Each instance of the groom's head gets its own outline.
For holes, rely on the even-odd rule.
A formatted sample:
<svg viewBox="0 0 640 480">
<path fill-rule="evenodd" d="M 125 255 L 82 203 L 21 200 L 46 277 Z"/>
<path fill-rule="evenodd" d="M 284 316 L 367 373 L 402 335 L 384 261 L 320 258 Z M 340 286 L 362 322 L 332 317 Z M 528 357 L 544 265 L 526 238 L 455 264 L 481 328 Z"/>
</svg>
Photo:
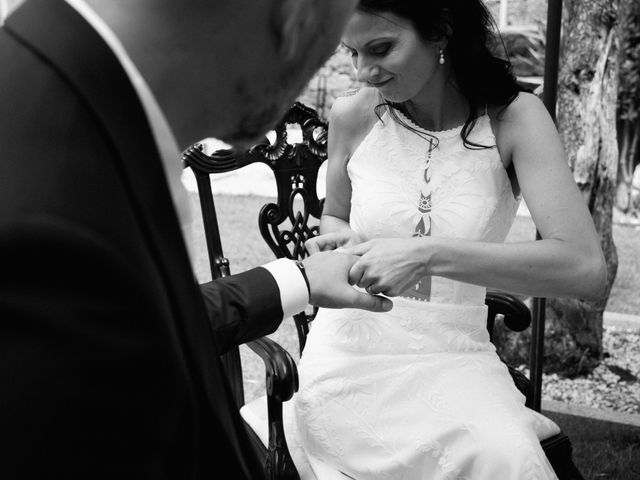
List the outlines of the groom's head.
<svg viewBox="0 0 640 480">
<path fill-rule="evenodd" d="M 255 140 L 277 121 L 313 74 L 335 49 L 344 26 L 357 1 L 353 0 L 135 0 L 87 0 L 114 30 L 151 87 L 170 122 L 181 148 L 205 137 L 212 136 L 237 144 Z"/>
</svg>

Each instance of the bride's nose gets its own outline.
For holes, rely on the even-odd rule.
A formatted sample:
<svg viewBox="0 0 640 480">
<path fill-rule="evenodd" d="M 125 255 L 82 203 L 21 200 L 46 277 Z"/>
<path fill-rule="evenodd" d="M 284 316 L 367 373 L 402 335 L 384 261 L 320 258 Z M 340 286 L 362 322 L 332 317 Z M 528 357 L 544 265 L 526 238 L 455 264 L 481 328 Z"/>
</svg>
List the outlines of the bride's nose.
<svg viewBox="0 0 640 480">
<path fill-rule="evenodd" d="M 375 81 L 380 75 L 380 69 L 377 65 L 365 62 L 359 59 L 355 66 L 356 72 L 356 77 L 358 82 L 365 83 L 369 81 Z"/>
</svg>

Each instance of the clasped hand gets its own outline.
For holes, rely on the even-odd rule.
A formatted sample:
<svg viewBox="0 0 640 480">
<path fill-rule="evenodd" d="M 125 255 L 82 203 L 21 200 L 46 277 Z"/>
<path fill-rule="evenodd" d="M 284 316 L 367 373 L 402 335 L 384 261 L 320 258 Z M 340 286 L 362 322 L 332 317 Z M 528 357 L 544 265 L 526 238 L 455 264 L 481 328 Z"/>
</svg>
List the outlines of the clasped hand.
<svg viewBox="0 0 640 480">
<path fill-rule="evenodd" d="M 359 235 L 351 230 L 345 230 L 321 235 L 307 241 L 306 245 L 310 254 L 332 250 L 360 257 L 350 268 L 348 276 L 350 284 L 359 286 L 372 294 L 383 294 L 390 297 L 399 295 L 415 284 L 423 277 L 428 274 L 426 256 L 423 251 L 426 244 L 424 238 L 394 238 L 376 239 L 362 242 Z"/>
</svg>

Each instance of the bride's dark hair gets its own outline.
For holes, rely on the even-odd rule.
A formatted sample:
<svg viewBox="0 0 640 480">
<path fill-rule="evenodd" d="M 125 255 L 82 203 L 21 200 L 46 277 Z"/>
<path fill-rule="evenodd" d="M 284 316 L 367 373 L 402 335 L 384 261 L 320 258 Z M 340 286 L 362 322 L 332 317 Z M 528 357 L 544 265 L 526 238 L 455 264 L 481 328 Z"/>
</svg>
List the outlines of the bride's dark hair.
<svg viewBox="0 0 640 480">
<path fill-rule="evenodd" d="M 507 59 L 498 57 L 494 52 L 500 47 L 504 50 L 494 19 L 481 0 L 360 0 L 357 10 L 375 15 L 390 13 L 409 21 L 424 41 L 436 41 L 445 36 L 448 40 L 446 51 L 447 61 L 451 63 L 452 71 L 457 87 L 469 103 L 470 113 L 461 131 L 461 135 L 465 145 L 469 148 L 486 148 L 486 146 L 475 144 L 467 139 L 480 114 L 489 105 L 506 107 L 515 100 L 522 88 L 520 88 L 513 73 L 511 64 Z M 400 106 L 386 102 L 380 105 L 385 107 L 391 112 Z"/>
</svg>

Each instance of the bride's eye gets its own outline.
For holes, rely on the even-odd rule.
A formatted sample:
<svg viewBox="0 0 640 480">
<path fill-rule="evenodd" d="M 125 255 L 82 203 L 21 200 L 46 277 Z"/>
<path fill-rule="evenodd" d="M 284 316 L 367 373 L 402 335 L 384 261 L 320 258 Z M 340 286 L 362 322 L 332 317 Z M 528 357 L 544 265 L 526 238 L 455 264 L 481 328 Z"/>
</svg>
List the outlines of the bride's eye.
<svg viewBox="0 0 640 480">
<path fill-rule="evenodd" d="M 387 42 L 383 43 L 377 44 L 376 45 L 369 48 L 369 52 L 373 55 L 380 56 L 387 54 L 391 47 L 391 44 Z"/>
</svg>

